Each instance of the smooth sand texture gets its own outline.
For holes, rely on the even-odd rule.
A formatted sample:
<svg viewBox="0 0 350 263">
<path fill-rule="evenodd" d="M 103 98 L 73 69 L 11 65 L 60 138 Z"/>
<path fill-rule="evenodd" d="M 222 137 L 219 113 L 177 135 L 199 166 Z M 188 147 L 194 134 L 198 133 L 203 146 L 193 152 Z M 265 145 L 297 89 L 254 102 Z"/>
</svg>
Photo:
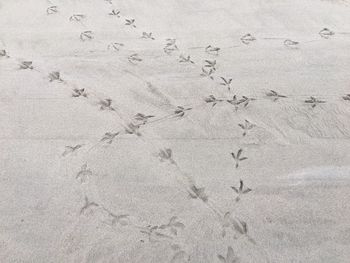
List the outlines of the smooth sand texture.
<svg viewBox="0 0 350 263">
<path fill-rule="evenodd" d="M 259 0 L 50 0 L 0 0 L 0 262 L 50 262 L 193 263 L 274 262 L 327 263 L 350 262 L 350 94 L 350 31 L 350 1 L 294 0 L 263 1 Z"/>
</svg>

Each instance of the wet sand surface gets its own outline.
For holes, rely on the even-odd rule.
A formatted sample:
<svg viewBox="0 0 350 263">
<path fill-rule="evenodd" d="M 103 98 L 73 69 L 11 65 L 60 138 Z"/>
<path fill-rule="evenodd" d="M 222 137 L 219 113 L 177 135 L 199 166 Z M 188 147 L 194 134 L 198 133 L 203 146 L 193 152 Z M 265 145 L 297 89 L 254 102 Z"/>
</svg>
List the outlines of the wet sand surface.
<svg viewBox="0 0 350 263">
<path fill-rule="evenodd" d="M 350 94 L 350 51 L 350 1 L 293 1 L 227 0 L 215 1 L 193 0 L 50 0 L 0 1 L 0 262 L 116 262 L 169 263 L 260 262 L 327 263 L 350 262 Z"/>
</svg>

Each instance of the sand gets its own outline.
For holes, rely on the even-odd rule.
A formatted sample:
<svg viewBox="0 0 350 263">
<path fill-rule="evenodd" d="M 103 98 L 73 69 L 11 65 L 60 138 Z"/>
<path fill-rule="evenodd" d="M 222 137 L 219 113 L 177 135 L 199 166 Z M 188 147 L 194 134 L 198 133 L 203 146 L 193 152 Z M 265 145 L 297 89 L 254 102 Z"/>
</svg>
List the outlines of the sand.
<svg viewBox="0 0 350 263">
<path fill-rule="evenodd" d="M 260 262 L 327 263 L 350 262 L 350 99 L 349 78 L 350 58 L 350 1 L 298 0 L 294 1 L 228 0 L 213 1 L 195 0 L 20 0 L 12 1 L 0 0 L 0 262 L 74 262 L 169 263 Z"/>
</svg>

